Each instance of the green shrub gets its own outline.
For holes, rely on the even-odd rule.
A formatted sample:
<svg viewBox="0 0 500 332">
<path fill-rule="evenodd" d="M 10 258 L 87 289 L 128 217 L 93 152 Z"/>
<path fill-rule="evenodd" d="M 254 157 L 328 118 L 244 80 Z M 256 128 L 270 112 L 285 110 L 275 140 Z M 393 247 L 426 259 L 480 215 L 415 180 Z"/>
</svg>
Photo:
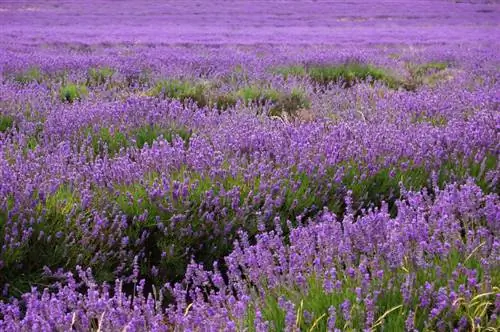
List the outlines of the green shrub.
<svg viewBox="0 0 500 332">
<path fill-rule="evenodd" d="M 148 126 L 144 126 L 134 130 L 134 134 L 136 139 L 136 144 L 138 148 L 143 148 L 146 143 L 151 146 L 156 139 L 162 136 L 167 142 L 172 143 L 173 139 L 178 136 L 187 143 L 188 143 L 191 136 L 191 131 L 184 127 L 167 127 L 167 128 L 156 125 L 150 125 Z"/>
<path fill-rule="evenodd" d="M 68 245 L 67 240 L 60 234 L 68 234 L 72 232 L 78 239 L 79 227 L 68 216 L 75 207 L 79 205 L 79 198 L 76 192 L 72 190 L 67 186 L 63 185 L 52 194 L 48 195 L 44 198 L 40 198 L 36 192 L 33 196 L 35 211 L 39 218 L 39 222 L 33 224 L 31 238 L 21 246 L 13 248 L 11 247 L 4 251 L 1 256 L 4 266 L 0 275 L 0 282 L 6 282 L 10 284 L 11 295 L 18 296 L 27 291 L 33 286 L 47 283 L 48 277 L 44 275 L 43 270 L 45 266 L 55 270 L 63 266 L 74 266 L 79 263 L 90 263 L 93 254 L 92 250 L 88 250 L 75 241 L 72 245 Z M 4 233 L 2 217 L 0 212 L 0 233 Z M 13 206 L 14 200 L 11 201 L 7 210 Z"/>
<path fill-rule="evenodd" d="M 22 84 L 26 84 L 34 82 L 41 83 L 42 81 L 42 74 L 39 68 L 35 67 L 32 67 L 26 71 L 21 73 L 16 74 L 14 78 L 15 81 Z"/>
<path fill-rule="evenodd" d="M 112 132 L 108 127 L 101 128 L 95 133 L 92 128 L 87 128 L 84 132 L 84 136 L 90 135 L 92 140 L 92 147 L 95 155 L 100 155 L 106 153 L 112 156 L 116 155 L 122 148 L 130 147 L 133 143 L 132 138 L 135 138 L 135 145 L 141 150 L 147 143 L 150 147 L 157 138 L 162 137 L 168 142 L 171 143 L 176 136 L 178 136 L 187 143 L 188 143 L 192 133 L 189 129 L 181 126 L 174 126 L 164 127 L 157 125 L 147 125 L 132 129 L 125 132 L 116 131 Z"/>
<path fill-rule="evenodd" d="M 333 66 L 332 65 L 316 66 L 312 66 L 307 69 L 308 75 L 313 82 L 323 85 L 327 85 L 330 83 L 334 83 L 343 82 L 345 88 L 351 87 L 360 81 L 364 81 L 370 78 L 375 81 L 381 81 L 389 87 L 392 88 L 397 88 L 399 84 L 396 78 L 387 73 L 384 69 L 368 65 L 356 63 L 350 63 L 346 64 Z"/>
<path fill-rule="evenodd" d="M 107 67 L 104 67 L 100 68 L 93 68 L 89 69 L 88 74 L 87 85 L 92 86 L 104 85 L 105 83 L 110 82 L 112 77 L 115 72 L 115 70 L 111 68 Z"/>
<path fill-rule="evenodd" d="M 289 93 L 285 93 L 271 88 L 262 88 L 255 86 L 250 86 L 239 90 L 236 93 L 237 98 L 241 100 L 246 104 L 252 102 L 263 103 L 268 102 L 272 103 L 270 110 L 270 115 L 278 116 L 284 112 L 290 115 L 294 115 L 298 109 L 309 107 L 309 101 L 304 91 L 296 88 Z"/>
<path fill-rule="evenodd" d="M 213 106 L 220 110 L 224 110 L 228 108 L 232 107 L 236 105 L 238 99 L 236 95 L 233 93 L 227 93 L 225 94 L 221 94 L 211 98 L 210 103 Z"/>
<path fill-rule="evenodd" d="M 437 82 L 443 78 L 442 75 L 443 71 L 448 68 L 448 64 L 443 62 L 431 62 L 418 65 L 411 64 L 407 64 L 407 69 L 409 73 L 409 77 L 404 86 L 406 90 L 410 91 L 414 91 L 419 87 L 423 85 L 427 85 L 434 86 Z"/>
<path fill-rule="evenodd" d="M 142 70 L 137 72 L 129 73 L 125 75 L 125 82 L 128 87 L 138 86 L 140 87 L 145 86 L 149 86 L 151 80 L 152 74 L 152 73 L 151 69 L 146 68 Z"/>
<path fill-rule="evenodd" d="M 196 102 L 198 106 L 202 107 L 208 105 L 208 99 L 206 95 L 206 87 L 201 84 L 196 84 L 188 81 L 174 80 L 161 80 L 150 90 L 148 94 L 152 96 L 163 98 L 168 98 L 177 99 L 183 102 L 189 100 Z"/>
<path fill-rule="evenodd" d="M 72 103 L 77 100 L 81 100 L 83 96 L 84 96 L 88 94 L 87 88 L 86 87 L 82 85 L 72 84 L 68 84 L 63 86 L 60 88 L 60 93 L 59 93 L 61 101 L 66 102 Z"/>
<path fill-rule="evenodd" d="M 108 127 L 104 127 L 99 129 L 98 133 L 91 133 L 91 128 L 86 131 L 92 134 L 92 146 L 95 154 L 97 155 L 102 154 L 106 152 L 110 155 L 114 155 L 119 152 L 121 148 L 124 148 L 128 146 L 128 141 L 126 136 L 122 133 L 118 131 L 112 132 Z"/>
<path fill-rule="evenodd" d="M 414 76 L 420 77 L 438 72 L 444 70 L 448 68 L 448 64 L 443 62 L 431 62 L 423 64 L 412 67 L 410 67 L 410 73 Z"/>
<path fill-rule="evenodd" d="M 301 109 L 310 107 L 310 103 L 304 91 L 297 89 L 292 89 L 291 93 L 285 94 L 281 94 L 278 99 L 274 106 L 271 107 L 270 111 L 270 115 L 274 115 L 279 116 L 284 112 L 288 115 L 295 115 L 297 111 Z"/>
<path fill-rule="evenodd" d="M 252 86 L 248 86 L 241 89 L 236 92 L 236 95 L 238 99 L 243 101 L 245 104 L 249 104 L 251 102 L 263 102 L 267 101 L 276 103 L 280 98 L 280 92 L 276 90 L 269 88 L 262 88 L 254 85 Z"/>
<path fill-rule="evenodd" d="M 283 298 L 293 303 L 297 309 L 295 319 L 297 331 L 328 331 L 327 319 L 330 307 L 335 308 L 337 313 L 342 313 L 341 304 L 348 299 L 353 305 L 350 311 L 351 321 L 346 322 L 342 314 L 337 315 L 335 327 L 347 331 L 361 331 L 365 326 L 365 319 L 366 309 L 363 301 L 356 301 L 357 296 L 355 291 L 356 287 L 365 287 L 373 291 L 379 289 L 385 289 L 376 300 L 376 309 L 372 331 L 405 331 L 405 322 L 412 310 L 414 314 L 414 323 L 418 331 L 427 331 L 429 326 L 437 321 L 428 320 L 430 309 L 414 310 L 420 300 L 417 292 L 411 292 L 408 302 L 403 301 L 403 294 L 399 291 L 407 280 L 407 275 L 412 274 L 416 275 L 414 289 L 419 289 L 425 287 L 426 282 L 430 281 L 441 287 L 447 287 L 457 268 L 462 266 L 468 269 L 478 271 L 478 276 L 481 280 L 482 270 L 480 259 L 473 257 L 466 258 L 460 253 L 456 251 L 451 251 L 446 259 L 436 259 L 434 266 L 415 267 L 410 263 L 396 271 L 386 263 L 382 262 L 380 268 L 384 273 L 382 279 L 373 278 L 368 282 L 356 276 L 352 277 L 347 274 L 341 276 L 342 283 L 340 287 L 330 294 L 325 291 L 323 278 L 313 274 L 305 279 L 306 285 L 299 285 L 284 287 L 266 287 L 267 280 L 263 279 L 259 287 L 264 287 L 266 296 L 255 302 L 259 304 L 261 313 L 265 320 L 273 322 L 275 330 L 280 331 L 285 329 L 285 311 L 279 304 L 279 299 Z M 466 317 L 471 320 L 477 319 L 484 320 L 488 314 L 487 310 L 477 310 L 493 306 L 496 287 L 493 292 L 482 293 L 479 289 L 474 290 L 469 299 L 460 298 L 457 302 L 460 306 L 458 311 L 448 316 L 445 321 L 457 323 L 461 318 Z M 247 312 L 247 316 L 244 326 L 252 330 L 255 313 L 255 308 L 250 308 Z M 342 271 L 343 267 L 339 263 L 335 267 L 337 271 Z M 435 273 L 438 268 L 441 273 Z M 459 290 L 456 285 L 454 291 Z"/>
<path fill-rule="evenodd" d="M 0 115 L 0 132 L 4 132 L 6 131 L 13 126 L 14 122 L 14 118 L 12 116 L 8 115 Z"/>
<path fill-rule="evenodd" d="M 351 87 L 360 81 L 365 81 L 369 78 L 375 81 L 380 81 L 391 88 L 398 88 L 400 84 L 398 79 L 389 74 L 385 69 L 355 62 L 338 65 L 313 65 L 305 67 L 301 65 L 295 65 L 284 67 L 280 67 L 274 70 L 274 72 L 282 75 L 284 79 L 288 79 L 290 76 L 301 77 L 307 76 L 315 83 L 325 86 L 331 83 L 338 83 L 342 82 L 346 88 Z"/>
<path fill-rule="evenodd" d="M 300 65 L 291 65 L 293 66 L 284 67 L 280 67 L 276 68 L 273 72 L 277 74 L 280 74 L 286 80 L 291 76 L 299 77 L 303 77 L 307 75 L 307 72 L 305 67 Z"/>
</svg>

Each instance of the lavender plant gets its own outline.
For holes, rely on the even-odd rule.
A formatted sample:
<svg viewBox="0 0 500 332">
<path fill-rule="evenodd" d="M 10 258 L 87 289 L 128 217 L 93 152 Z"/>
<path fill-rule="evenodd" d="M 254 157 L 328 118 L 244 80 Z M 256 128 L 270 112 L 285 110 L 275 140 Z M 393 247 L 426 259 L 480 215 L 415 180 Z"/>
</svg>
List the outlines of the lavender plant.
<svg viewBox="0 0 500 332">
<path fill-rule="evenodd" d="M 355 0 L 350 5 L 294 2 L 252 4 L 236 0 L 229 6 L 217 1 L 202 15 L 194 2 L 180 7 L 153 0 L 148 9 L 136 0 L 123 7 L 111 2 L 100 5 L 70 1 L 54 6 L 42 2 L 1 4 L 0 84 L 0 330 L 187 331 L 334 331 L 338 330 L 409 331 L 491 331 L 498 327 L 499 299 L 498 233 L 499 229 L 499 66 L 496 47 L 498 9 L 490 3 L 414 2 L 397 1 L 397 6 L 382 5 L 369 9 L 367 3 Z M 72 11 L 81 14 L 70 18 L 60 14 Z"/>
</svg>

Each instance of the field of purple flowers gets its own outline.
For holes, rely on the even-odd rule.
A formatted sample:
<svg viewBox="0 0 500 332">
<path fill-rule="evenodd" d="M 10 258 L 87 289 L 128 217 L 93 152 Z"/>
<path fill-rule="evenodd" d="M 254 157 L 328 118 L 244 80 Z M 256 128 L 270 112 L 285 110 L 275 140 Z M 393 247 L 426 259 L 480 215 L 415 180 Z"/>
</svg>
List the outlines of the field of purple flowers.
<svg viewBox="0 0 500 332">
<path fill-rule="evenodd" d="M 194 1 L 183 3 L 156 1 L 58 1 L 0 1 L 0 327 L 1 331 L 497 331 L 500 326 L 500 49 L 500 5 L 494 1 L 274 1 Z"/>
</svg>

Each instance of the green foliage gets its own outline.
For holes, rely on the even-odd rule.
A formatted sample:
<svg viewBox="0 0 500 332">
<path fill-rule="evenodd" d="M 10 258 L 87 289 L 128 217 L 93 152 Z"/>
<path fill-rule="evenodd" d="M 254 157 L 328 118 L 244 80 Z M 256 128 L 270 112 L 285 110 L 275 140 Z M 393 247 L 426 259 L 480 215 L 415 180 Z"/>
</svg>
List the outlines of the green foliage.
<svg viewBox="0 0 500 332">
<path fill-rule="evenodd" d="M 426 188 L 432 191 L 431 175 L 430 171 L 423 166 L 413 166 L 410 162 L 406 168 L 396 167 L 393 169 L 383 169 L 372 175 L 364 178 L 359 168 L 354 162 L 351 166 L 347 165 L 347 171 L 342 181 L 343 186 L 352 190 L 355 208 L 365 207 L 370 204 L 378 205 L 383 200 L 389 203 L 389 207 L 393 215 L 397 214 L 393 202 L 400 197 L 400 182 L 406 189 L 416 191 Z M 447 183 L 456 181 L 461 182 L 465 181 L 468 177 L 472 177 L 477 185 L 481 187 L 484 192 L 491 192 L 497 189 L 492 187 L 487 178 L 488 171 L 498 168 L 498 157 L 492 154 L 484 157 L 481 163 L 463 158 L 457 158 L 453 161 L 444 162 L 437 171 L 437 186 L 442 187 Z"/>
<path fill-rule="evenodd" d="M 407 63 L 407 69 L 409 73 L 409 78 L 404 84 L 405 89 L 410 91 L 414 91 L 419 87 L 423 85 L 428 85 L 432 86 L 434 85 L 443 78 L 442 73 L 448 68 L 448 64 L 443 62 L 431 62 L 418 65 Z"/>
<path fill-rule="evenodd" d="M 208 103 L 207 97 L 205 93 L 206 89 L 204 85 L 200 84 L 196 84 L 188 81 L 174 80 L 163 80 L 158 82 L 157 82 L 156 86 L 151 89 L 148 93 L 151 97 L 152 96 L 163 98 L 168 98 L 177 99 L 184 102 L 184 101 L 191 100 L 197 103 L 198 106 L 202 107 L 207 105 Z"/>
<path fill-rule="evenodd" d="M 303 77 L 307 75 L 307 72 L 305 67 L 300 65 L 291 65 L 293 66 L 289 66 L 279 67 L 273 70 L 273 72 L 282 76 L 286 80 L 290 77 Z"/>
<path fill-rule="evenodd" d="M 218 110 L 224 110 L 231 107 L 235 106 L 237 103 L 238 99 L 236 95 L 232 93 L 229 93 L 225 94 L 220 94 L 212 98 L 211 99 L 211 105 L 215 106 Z"/>
<path fill-rule="evenodd" d="M 69 84 L 62 86 L 59 93 L 61 101 L 66 102 L 72 103 L 77 100 L 81 100 L 82 98 L 88 94 L 87 88 L 86 87 L 82 85 L 72 84 Z"/>
<path fill-rule="evenodd" d="M 170 173 L 168 185 L 171 189 L 183 183 L 190 188 L 184 196 L 175 194 L 173 189 L 166 197 L 152 198 L 148 193 L 161 178 L 158 174 L 151 174 L 138 183 L 114 187 L 113 193 L 120 193 L 114 196 L 103 192 L 104 197 L 114 197 L 117 206 L 131 220 L 127 234 L 132 244 L 141 238 L 141 234 L 147 230 L 150 236 L 145 244 L 141 244 L 136 250 L 145 250 L 148 256 L 147 265 L 143 265 L 143 273 L 149 278 L 155 278 L 150 274 L 149 265 L 156 265 L 163 276 L 167 275 L 174 280 L 180 279 L 192 255 L 197 261 L 208 265 L 229 253 L 237 230 L 244 229 L 251 238 L 258 232 L 254 213 L 259 210 L 259 203 L 250 208 L 244 216 L 236 214 L 232 206 L 233 202 L 221 198 L 220 205 L 217 211 L 225 210 L 224 214 L 214 212 L 210 223 L 206 222 L 207 210 L 199 207 L 206 205 L 205 197 L 209 191 L 213 195 L 217 195 L 223 188 L 226 192 L 238 188 L 240 197 L 240 205 L 244 203 L 249 194 L 259 192 L 261 178 L 248 179 L 242 174 L 215 178 L 201 173 L 189 172 L 183 168 Z M 286 221 L 290 220 L 294 224 L 299 213 L 303 218 L 314 217 L 324 205 L 331 211 L 340 216 L 344 213 L 345 188 L 352 190 L 355 212 L 371 204 L 378 206 L 384 201 L 388 202 L 392 214 L 397 213 L 394 201 L 400 197 L 400 181 L 408 189 L 419 190 L 425 187 L 432 190 L 429 172 L 423 167 L 410 167 L 405 170 L 395 170 L 383 169 L 371 176 L 363 178 L 360 168 L 352 167 L 343 178 L 341 185 L 330 185 L 335 169 L 322 176 L 300 172 L 292 174 L 290 179 L 283 182 L 276 195 L 284 195 L 283 204 L 273 212 L 281 218 L 284 234 L 288 233 Z M 487 169 L 493 169 L 495 162 L 488 157 L 482 172 L 470 174 L 458 168 L 462 167 L 452 163 L 443 165 L 438 181 L 442 185 L 452 179 L 464 179 L 468 176 L 474 176 L 480 184 Z M 158 227 L 158 222 L 169 223 L 175 215 L 179 218 L 174 228 L 165 233 Z M 387 294 L 385 309 L 389 309 L 398 304 L 397 294 Z M 147 219 L 139 223 L 131 221 L 146 210 L 148 210 Z M 265 226 L 269 230 L 275 226 L 272 217 Z M 164 258 L 159 255 L 163 252 L 169 253 Z M 227 220 L 231 221 L 229 230 Z"/>
<path fill-rule="evenodd" d="M 305 67 L 300 65 L 294 65 L 286 67 L 280 67 L 274 70 L 274 72 L 282 75 L 284 79 L 288 79 L 290 76 L 301 77 L 307 76 L 315 83 L 325 86 L 331 83 L 343 83 L 343 86 L 347 88 L 351 87 L 360 81 L 365 81 L 369 78 L 375 81 L 380 81 L 391 88 L 399 88 L 400 82 L 396 78 L 387 72 L 387 70 L 370 65 L 363 64 L 355 62 L 338 65 L 314 65 Z"/>
<path fill-rule="evenodd" d="M 226 93 L 219 93 L 210 90 L 210 85 L 177 80 L 165 80 L 157 83 L 155 87 L 148 92 L 148 95 L 163 98 L 173 98 L 181 101 L 192 100 L 196 102 L 200 107 L 207 106 L 212 106 L 222 110 L 235 106 L 239 100 L 246 105 L 253 103 L 260 105 L 267 103 L 271 103 L 271 115 L 278 115 L 285 112 L 291 115 L 299 109 L 309 106 L 309 101 L 304 91 L 298 89 L 294 89 L 289 93 L 284 93 L 272 88 L 268 88 L 256 85 L 247 85 L 235 91 L 231 91 Z"/>
<path fill-rule="evenodd" d="M 170 143 L 172 143 L 173 139 L 177 136 L 184 140 L 188 145 L 192 132 L 184 127 L 170 126 L 172 127 L 163 127 L 156 125 L 150 125 L 148 126 L 144 126 L 132 131 L 136 139 L 136 144 L 138 148 L 141 148 L 147 143 L 150 147 L 156 139 L 161 137 Z"/>
<path fill-rule="evenodd" d="M 125 74 L 125 82 L 128 87 L 140 87 L 149 86 L 150 83 L 152 78 L 152 70 L 148 68 L 145 68 L 137 72 Z"/>
<path fill-rule="evenodd" d="M 268 89 L 253 85 L 251 86 L 247 86 L 238 90 L 236 93 L 237 98 L 241 100 L 246 104 L 253 102 L 262 102 L 264 101 L 277 102 L 280 96 L 279 91 L 273 89 L 267 88 Z"/>
<path fill-rule="evenodd" d="M 327 331 L 328 309 L 333 306 L 336 310 L 337 316 L 335 328 L 345 331 L 357 331 L 365 329 L 366 309 L 363 302 L 357 303 L 354 290 L 358 287 L 362 288 L 362 278 L 356 276 L 350 277 L 347 273 L 339 272 L 338 277 L 341 282 L 341 288 L 329 293 L 324 290 L 323 278 L 312 274 L 306 279 L 306 286 L 290 285 L 267 289 L 265 293 L 267 297 L 261 298 L 255 293 L 254 305 L 249 308 L 245 324 L 253 323 L 256 309 L 255 305 L 261 309 L 264 319 L 273 322 L 275 331 L 284 331 L 285 325 L 285 313 L 278 303 L 278 299 L 282 297 L 294 304 L 296 311 L 296 329 L 303 331 Z M 412 289 L 422 289 L 426 282 L 432 282 L 437 287 L 447 287 L 454 274 L 460 266 L 478 271 L 478 282 L 482 282 L 482 269 L 479 259 L 473 256 L 466 257 L 455 250 L 449 253 L 448 259 L 436 258 L 431 266 L 419 267 L 408 262 L 396 269 L 388 266 L 381 266 L 384 272 L 382 279 L 372 278 L 368 286 L 371 291 L 381 290 L 375 304 L 376 309 L 374 321 L 371 327 L 373 331 L 401 331 L 405 329 L 405 322 L 411 310 L 415 315 L 415 326 L 420 331 L 431 328 L 436 320 L 428 320 L 429 310 L 419 308 L 420 299 L 416 291 L 411 292 L 411 297 L 408 302 L 404 303 L 400 289 L 407 275 L 414 273 L 416 277 L 413 282 Z M 480 289 L 474 292 L 469 300 L 461 298 L 456 302 L 460 305 L 458 312 L 454 313 L 442 314 L 450 331 L 462 317 L 467 317 L 469 321 L 477 327 L 479 321 L 474 322 L 474 318 L 478 318 L 482 327 L 487 326 L 487 311 L 492 308 L 494 297 L 498 291 L 498 286 L 492 292 L 481 293 Z M 350 312 L 351 320 L 346 322 L 342 316 L 341 304 L 348 299 L 352 305 Z M 464 273 L 456 283 L 453 290 L 458 292 L 459 284 L 466 284 L 467 278 Z M 346 269 L 338 263 L 335 267 L 338 272 Z M 305 311 L 310 317 L 306 319 Z M 262 280 L 264 288 L 266 280 Z M 438 275 L 435 270 L 441 271 Z M 250 325 L 244 326 L 252 329 Z"/>
<path fill-rule="evenodd" d="M 310 103 L 304 91 L 298 89 L 294 89 L 288 94 L 280 94 L 278 99 L 274 106 L 270 110 L 270 115 L 274 115 L 278 116 L 285 112 L 288 115 L 295 115 L 297 111 L 301 109 L 310 107 Z"/>
<path fill-rule="evenodd" d="M 72 267 L 79 263 L 85 262 L 89 265 L 93 254 L 92 250 L 87 250 L 75 242 L 69 245 L 63 235 L 72 233 L 77 239 L 79 228 L 71 217 L 72 213 L 79 205 L 79 198 L 76 192 L 71 190 L 69 186 L 62 185 L 53 193 L 45 197 L 39 196 L 37 192 L 33 195 L 37 221 L 31 225 L 31 231 L 30 240 L 19 247 L 10 247 L 2 253 L 1 259 L 4 265 L 0 281 L 11 284 L 11 295 L 19 295 L 30 290 L 33 285 L 44 285 L 48 276 L 44 276 L 43 269 L 46 266 L 54 270 L 63 267 Z M 0 234 L 4 232 L 5 224 L 0 212 Z M 7 210 L 11 209 L 14 203 L 12 199 Z"/>
<path fill-rule="evenodd" d="M 27 71 L 16 74 L 14 78 L 15 81 L 22 84 L 26 84 L 34 82 L 36 82 L 40 84 L 42 81 L 42 73 L 39 68 L 35 67 L 33 67 L 27 70 Z"/>
<path fill-rule="evenodd" d="M 375 81 L 381 81 L 389 87 L 392 88 L 397 88 L 399 84 L 396 78 L 387 73 L 384 69 L 368 65 L 357 63 L 347 63 L 349 64 L 337 65 L 312 66 L 307 69 L 308 75 L 313 82 L 323 85 L 326 85 L 333 82 L 334 83 L 342 82 L 345 87 L 351 87 L 360 81 L 364 81 L 370 78 Z"/>
<path fill-rule="evenodd" d="M 421 77 L 427 75 L 444 70 L 448 68 L 448 64 L 443 62 L 428 62 L 430 63 L 426 63 L 412 67 L 410 67 L 410 71 L 413 77 L 414 76 Z"/>
<path fill-rule="evenodd" d="M 108 127 L 104 127 L 99 129 L 98 133 L 92 133 L 90 128 L 86 131 L 92 135 L 92 146 L 95 154 L 97 155 L 102 154 L 106 151 L 109 155 L 113 155 L 121 151 L 119 150 L 128 146 L 128 140 L 126 136 L 122 132 L 118 131 L 112 132 Z"/>
<path fill-rule="evenodd" d="M 448 121 L 446 117 L 439 115 L 430 116 L 424 115 L 417 115 L 419 116 L 414 116 L 412 120 L 413 123 L 428 123 L 436 127 L 443 127 L 447 125 Z"/>
<path fill-rule="evenodd" d="M 94 86 L 103 85 L 111 81 L 111 79 L 115 71 L 114 69 L 107 67 L 102 67 L 100 68 L 93 68 L 89 69 L 88 74 L 87 85 L 90 86 Z"/>
<path fill-rule="evenodd" d="M 14 123 L 14 119 L 12 116 L 8 115 L 0 115 L 0 132 L 4 132 L 11 128 L 12 127 Z"/>
<path fill-rule="evenodd" d="M 246 104 L 253 102 L 258 104 L 267 102 L 271 103 L 270 115 L 278 116 L 286 112 L 289 115 L 294 115 L 298 109 L 310 107 L 309 101 L 304 91 L 296 88 L 289 93 L 281 92 L 277 90 L 269 88 L 263 88 L 256 86 L 247 86 L 237 91 L 236 94 L 237 98 L 241 100 Z"/>
<path fill-rule="evenodd" d="M 241 173 L 234 176 L 212 178 L 206 175 L 194 173 L 187 173 L 185 168 L 170 172 L 168 186 L 173 190 L 165 196 L 153 198 L 148 194 L 150 190 L 162 177 L 158 174 L 154 173 L 147 176 L 139 183 L 118 186 L 112 191 L 120 193 L 114 197 L 117 207 L 126 214 L 131 221 L 148 210 L 147 218 L 142 222 L 130 222 L 127 234 L 131 243 L 135 243 L 145 230 L 151 235 L 146 242 L 139 245 L 135 250 L 143 250 L 148 258 L 146 263 L 142 267 L 143 273 L 149 278 L 155 278 L 150 273 L 148 266 L 153 265 L 157 266 L 162 276 L 167 276 L 172 280 L 179 280 L 182 276 L 192 254 L 197 261 L 209 264 L 229 253 L 237 230 L 242 227 L 256 227 L 255 223 L 246 218 L 237 218 L 235 211 L 232 207 L 233 201 L 222 198 L 220 203 L 227 211 L 214 212 L 211 218 L 212 222 L 207 222 L 206 210 L 199 208 L 206 203 L 207 192 L 212 192 L 216 195 L 222 190 L 228 191 L 238 188 L 241 199 L 239 204 L 243 204 L 243 199 L 259 186 L 259 179 L 246 179 Z M 179 183 L 189 186 L 190 190 L 180 196 L 174 189 Z M 158 226 L 159 222 L 166 225 L 175 225 L 174 229 L 164 232 Z M 249 228 L 250 233 L 254 234 L 257 230 Z M 172 224 L 172 218 L 179 218 L 176 222 Z M 108 193 L 103 193 L 103 197 L 109 197 Z M 231 224 L 226 223 L 228 219 L 232 220 Z M 163 251 L 167 256 L 160 256 Z"/>
<path fill-rule="evenodd" d="M 106 153 L 112 156 L 116 155 L 122 148 L 126 148 L 132 146 L 132 140 L 135 140 L 135 145 L 142 150 L 145 144 L 152 145 L 154 141 L 161 137 L 170 143 L 178 136 L 188 144 L 188 143 L 192 133 L 187 127 L 171 125 L 172 126 L 146 125 L 136 128 L 130 129 L 124 132 L 118 131 L 117 130 L 113 131 L 106 127 L 103 127 L 95 131 L 91 128 L 86 128 L 84 131 L 84 136 L 91 136 L 93 149 L 95 155 L 101 155 Z"/>
</svg>

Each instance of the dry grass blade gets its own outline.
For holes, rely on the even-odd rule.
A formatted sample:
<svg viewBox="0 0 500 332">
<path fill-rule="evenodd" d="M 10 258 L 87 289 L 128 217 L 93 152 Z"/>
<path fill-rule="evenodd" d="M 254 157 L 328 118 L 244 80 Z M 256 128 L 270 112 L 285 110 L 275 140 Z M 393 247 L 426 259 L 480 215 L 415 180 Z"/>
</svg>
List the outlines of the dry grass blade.
<svg viewBox="0 0 500 332">
<path fill-rule="evenodd" d="M 320 317 L 317 317 L 319 318 L 315 320 L 313 324 L 309 330 L 309 332 L 315 331 L 314 330 L 318 324 L 326 315 L 324 312 Z"/>
<path fill-rule="evenodd" d="M 186 308 L 184 314 L 184 316 L 187 316 L 191 307 L 193 306 L 193 303 L 190 303 Z"/>
<path fill-rule="evenodd" d="M 472 250 L 472 251 L 467 257 L 464 262 L 464 263 L 468 261 L 474 254 L 478 250 L 484 245 L 485 245 L 486 242 L 482 242 L 484 243 L 479 244 L 477 247 Z"/>
<path fill-rule="evenodd" d="M 382 325 L 383 321 L 383 319 L 387 316 L 392 312 L 402 307 L 403 307 L 402 303 L 401 305 L 396 306 L 388 310 L 381 316 L 380 316 L 372 327 L 371 330 L 374 331 L 376 327 Z"/>
</svg>

